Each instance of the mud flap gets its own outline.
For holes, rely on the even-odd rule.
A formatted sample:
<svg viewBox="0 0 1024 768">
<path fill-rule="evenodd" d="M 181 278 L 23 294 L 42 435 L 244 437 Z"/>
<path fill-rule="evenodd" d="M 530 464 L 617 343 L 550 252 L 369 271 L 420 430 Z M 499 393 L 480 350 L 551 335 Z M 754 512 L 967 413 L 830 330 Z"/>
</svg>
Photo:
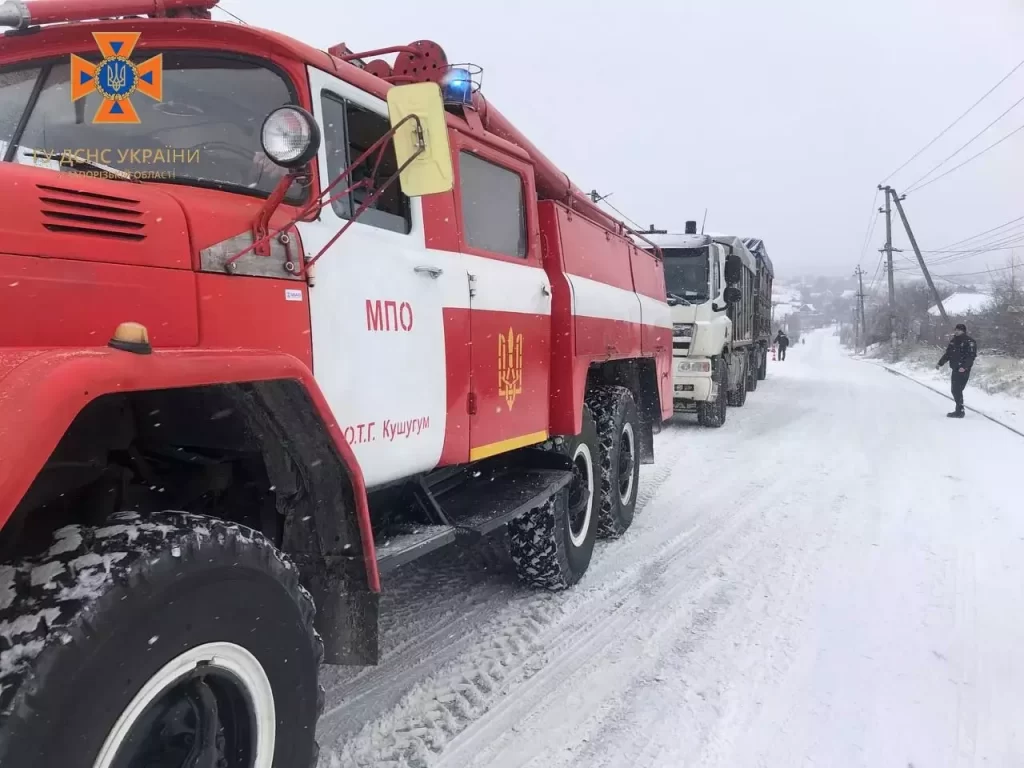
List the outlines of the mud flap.
<svg viewBox="0 0 1024 768">
<path fill-rule="evenodd" d="M 303 583 L 309 590 L 316 606 L 314 626 L 324 641 L 324 662 L 330 664 L 364 666 L 377 664 L 379 660 L 379 595 L 359 587 L 358 582 L 349 573 L 353 568 L 361 570 L 362 562 L 349 557 L 293 556 L 297 562 Z"/>
</svg>

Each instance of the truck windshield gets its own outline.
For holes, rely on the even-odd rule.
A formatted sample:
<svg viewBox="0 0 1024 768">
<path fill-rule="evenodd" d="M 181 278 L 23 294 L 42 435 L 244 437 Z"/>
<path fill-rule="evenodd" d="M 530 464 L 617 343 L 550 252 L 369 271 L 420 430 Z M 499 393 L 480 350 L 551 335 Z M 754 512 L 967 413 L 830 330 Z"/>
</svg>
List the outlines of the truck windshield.
<svg viewBox="0 0 1024 768">
<path fill-rule="evenodd" d="M 5 161 L 46 167 L 62 172 L 125 177 L 126 173 L 137 179 L 212 187 L 267 196 L 284 172 L 262 154 L 260 132 L 264 119 L 274 109 L 296 101 L 291 87 L 280 74 L 257 61 L 210 52 L 178 51 L 163 53 L 162 97 L 159 101 L 137 91 L 129 97 L 139 122 L 95 123 L 94 118 L 104 98 L 94 89 L 74 102 L 71 97 L 71 67 L 68 57 L 42 65 L 36 64 L 0 71 L 0 153 Z M 137 64 L 159 53 L 148 49 L 132 57 Z M 98 65 L 99 55 L 85 55 L 86 59 Z M 41 83 L 37 99 L 32 98 L 37 83 Z"/>
<path fill-rule="evenodd" d="M 666 287 L 668 293 L 696 303 L 707 301 L 709 297 L 709 281 L 708 252 L 707 248 L 684 249 L 676 248 L 662 248 Z"/>
</svg>

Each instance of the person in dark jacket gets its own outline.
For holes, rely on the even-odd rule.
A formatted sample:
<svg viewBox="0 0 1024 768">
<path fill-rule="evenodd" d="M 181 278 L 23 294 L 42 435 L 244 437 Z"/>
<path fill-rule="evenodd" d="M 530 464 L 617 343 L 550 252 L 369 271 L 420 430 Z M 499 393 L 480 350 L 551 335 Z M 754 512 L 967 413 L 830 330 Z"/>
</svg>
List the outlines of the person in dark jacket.
<svg viewBox="0 0 1024 768">
<path fill-rule="evenodd" d="M 775 342 L 778 346 L 779 353 L 777 358 L 783 362 L 786 358 L 786 351 L 790 343 L 790 341 L 788 337 L 782 329 L 780 329 L 775 339 Z"/>
<path fill-rule="evenodd" d="M 951 391 L 955 404 L 955 410 L 946 415 L 951 418 L 963 418 L 965 414 L 964 410 L 963 393 L 970 376 L 977 352 L 975 340 L 968 336 L 965 324 L 960 323 L 955 326 L 954 335 L 949 342 L 945 352 L 935 367 L 940 368 L 948 362 L 951 369 Z"/>
</svg>

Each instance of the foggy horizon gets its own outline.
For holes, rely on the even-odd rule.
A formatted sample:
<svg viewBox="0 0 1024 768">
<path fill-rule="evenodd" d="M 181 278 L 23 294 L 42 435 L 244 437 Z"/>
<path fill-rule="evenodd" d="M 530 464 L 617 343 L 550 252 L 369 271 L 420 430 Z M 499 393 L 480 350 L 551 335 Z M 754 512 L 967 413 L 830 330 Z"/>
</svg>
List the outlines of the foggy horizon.
<svg viewBox="0 0 1024 768">
<path fill-rule="evenodd" d="M 861 257 L 876 185 L 941 131 L 1019 62 L 1019 41 L 1024 35 L 1024 9 L 1007 0 L 993 0 L 984 10 L 947 1 L 907 0 L 840 5 L 796 0 L 773 4 L 742 0 L 705 5 L 638 0 L 627 5 L 603 0 L 587 4 L 501 1 L 456 14 L 407 0 L 389 3 L 384 24 L 378 6 L 352 4 L 336 15 L 320 0 L 297 0 L 285 6 L 269 0 L 228 0 L 223 5 L 252 24 L 276 29 L 323 48 L 342 41 L 358 51 L 426 38 L 440 42 L 452 62 L 472 61 L 483 67 L 483 93 L 583 189 L 612 195 L 609 202 L 641 226 L 681 231 L 687 218 L 700 222 L 707 207 L 707 230 L 763 238 L 782 278 L 805 274 L 850 275 L 858 263 L 872 272 L 885 236 L 881 220 Z M 1017 135 L 963 168 L 908 197 L 905 206 L 922 249 L 937 249 L 1023 214 L 1009 187 L 1024 155 L 1024 136 Z M 933 146 L 889 181 L 901 193 L 1024 94 L 1024 67 Z M 1014 109 L 939 171 L 954 166 L 1022 124 L 1024 107 Z M 1005 265 L 1009 251 L 958 259 L 936 272 L 960 274 Z M 897 258 L 899 268 L 914 256 L 894 214 L 894 244 L 906 252 Z"/>
</svg>

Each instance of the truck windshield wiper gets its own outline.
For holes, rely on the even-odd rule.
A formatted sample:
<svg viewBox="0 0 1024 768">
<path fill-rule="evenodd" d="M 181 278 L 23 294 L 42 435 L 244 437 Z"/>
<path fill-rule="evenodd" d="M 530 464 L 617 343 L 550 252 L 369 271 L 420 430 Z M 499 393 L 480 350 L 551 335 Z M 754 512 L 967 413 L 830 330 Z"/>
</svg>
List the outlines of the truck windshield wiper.
<svg viewBox="0 0 1024 768">
<path fill-rule="evenodd" d="M 682 303 L 689 306 L 693 305 L 693 302 L 687 299 L 686 298 L 670 292 L 668 292 L 667 296 L 671 301 L 667 303 L 672 303 L 672 300 L 676 303 Z"/>
</svg>

